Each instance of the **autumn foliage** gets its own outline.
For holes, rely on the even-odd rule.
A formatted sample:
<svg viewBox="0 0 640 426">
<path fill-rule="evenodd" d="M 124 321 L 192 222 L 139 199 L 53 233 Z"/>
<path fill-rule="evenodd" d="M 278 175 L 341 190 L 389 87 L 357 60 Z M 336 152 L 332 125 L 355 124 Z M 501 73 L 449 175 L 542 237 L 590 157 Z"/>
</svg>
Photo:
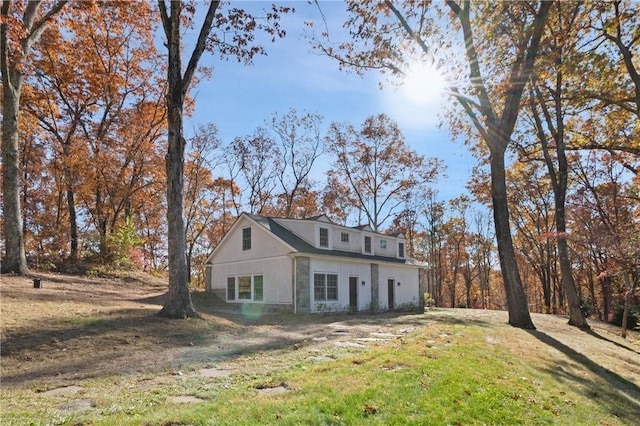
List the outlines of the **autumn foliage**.
<svg viewBox="0 0 640 426">
<path fill-rule="evenodd" d="M 569 315 L 573 288 L 582 314 L 610 320 L 619 306 L 640 306 L 640 92 L 638 4 L 633 2 L 552 2 L 538 43 L 541 54 L 532 65 L 524 55 L 530 34 L 510 30 L 532 20 L 540 2 L 479 3 L 476 14 L 465 16 L 464 2 L 446 2 L 429 12 L 414 2 L 349 2 L 350 24 L 363 30 L 339 47 L 322 44 L 323 33 L 315 35 L 316 47 L 324 54 L 341 60 L 340 66 L 362 72 L 382 69 L 391 80 L 403 74 L 398 65 L 421 52 L 417 46 L 407 47 L 421 37 L 435 46 L 434 37 L 441 37 L 435 60 L 452 75 L 452 103 L 444 124 L 478 156 L 477 171 L 457 198 L 441 201 L 436 186 L 443 172 L 439 159 L 422 157 L 406 143 L 400 126 L 383 113 L 369 117 L 362 123 L 326 122 L 320 112 L 291 110 L 274 112 L 260 127 L 221 141 L 214 121 L 185 134 L 182 171 L 185 250 L 191 284 L 201 285 L 203 262 L 242 211 L 273 216 L 300 218 L 324 213 L 337 223 L 353 226 L 367 223 L 380 232 L 402 232 L 407 238 L 408 255 L 424 262 L 428 305 L 504 309 L 508 308 L 493 218 L 496 195 L 504 184 L 504 206 L 509 218 L 501 232 L 511 231 L 516 264 L 529 310 Z M 30 268 L 80 271 L 118 266 L 165 274 L 168 268 L 167 169 L 168 117 L 166 52 L 155 44 L 163 23 L 155 5 L 144 2 L 68 2 L 47 16 L 48 9 L 36 11 L 34 17 L 54 20 L 26 50 L 25 2 L 3 2 L 3 90 L 9 75 L 21 74 L 17 162 L 14 174 L 8 139 L 9 118 L 3 115 L 3 184 L 18 178 L 18 198 L 3 190 L 3 252 L 13 253 L 15 220 L 10 207 L 19 204 L 19 231 Z M 253 57 L 266 51 L 250 36 L 257 28 L 275 39 L 286 35 L 277 20 L 290 9 L 267 8 L 264 21 L 233 7 L 215 12 L 204 50 L 251 65 Z M 465 82 L 464 56 L 436 57 L 460 46 L 432 28 L 414 26 L 413 38 L 394 18 L 403 12 L 408 26 L 424 12 L 432 24 L 447 22 L 444 29 L 473 28 L 478 56 L 471 70 L 484 84 Z M 196 3 L 186 3 L 182 24 L 193 29 Z M 186 92 L 185 114 L 197 106 Z M 497 154 L 503 156 L 504 178 L 495 162 Z M 376 31 L 386 30 L 396 38 L 380 38 Z M 224 38 L 229 29 L 235 34 L 232 40 Z M 9 111 L 5 93 L 2 112 Z M 510 136 L 500 133 L 509 126 Z"/>
</svg>

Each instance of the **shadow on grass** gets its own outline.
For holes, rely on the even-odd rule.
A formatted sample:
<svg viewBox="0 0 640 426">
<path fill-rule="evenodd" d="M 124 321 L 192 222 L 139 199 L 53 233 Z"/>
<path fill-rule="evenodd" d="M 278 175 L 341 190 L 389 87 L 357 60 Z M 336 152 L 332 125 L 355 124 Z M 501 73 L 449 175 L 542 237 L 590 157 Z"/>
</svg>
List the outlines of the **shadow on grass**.
<svg viewBox="0 0 640 426">
<path fill-rule="evenodd" d="M 615 341 L 608 338 L 596 332 L 592 329 L 588 329 L 590 330 L 581 330 L 583 331 L 587 334 L 591 336 L 607 342 L 612 344 L 618 347 L 629 351 L 640 355 L 640 351 L 638 351 L 628 346 Z"/>
<path fill-rule="evenodd" d="M 455 325 L 474 325 L 482 327 L 490 327 L 495 326 L 496 321 L 492 319 L 483 319 L 479 317 L 495 311 L 487 311 L 483 310 L 476 314 L 473 309 L 457 308 L 430 308 L 425 311 L 424 318 L 430 321 L 446 324 Z"/>
<path fill-rule="evenodd" d="M 552 371 L 547 371 L 553 376 L 582 385 L 588 389 L 587 396 L 595 401 L 600 405 L 607 406 L 612 415 L 629 421 L 633 424 L 640 424 L 640 387 L 616 373 L 607 369 L 565 344 L 541 331 L 533 330 L 524 330 L 543 343 L 550 346 L 564 354 L 571 360 L 577 363 L 593 373 L 606 382 L 611 387 L 606 387 L 566 370 L 560 365 Z"/>
<path fill-rule="evenodd" d="M 268 315 L 249 319 L 239 313 L 207 314 L 196 320 L 173 320 L 158 316 L 159 309 L 152 307 L 123 309 L 82 316 L 66 316 L 54 319 L 48 318 L 40 323 L 5 330 L 1 346 L 3 361 L 1 372 L 2 382 L 6 384 L 25 384 L 43 380 L 76 380 L 122 374 L 129 370 L 143 372 L 182 367 L 197 363 L 209 363 L 265 351 L 289 348 L 309 340 L 313 337 L 330 333 L 329 324 L 338 323 L 348 327 L 363 324 L 382 324 L 401 315 L 388 313 L 381 316 L 339 315 Z M 163 295 L 138 300 L 150 304 L 161 304 Z M 267 332 L 253 326 L 270 325 Z"/>
<path fill-rule="evenodd" d="M 155 309 L 127 309 L 87 316 L 43 320 L 40 324 L 34 324 L 4 331 L 1 349 L 3 359 L 2 376 L 3 383 L 19 383 L 39 378 L 73 375 L 73 377 L 94 377 L 100 374 L 95 371 L 98 367 L 108 361 L 122 359 L 123 370 L 130 366 L 138 351 L 160 351 L 180 347 L 186 347 L 204 343 L 223 327 L 218 324 L 203 320 L 175 321 L 159 317 Z M 11 366 L 26 367 L 16 369 Z"/>
</svg>

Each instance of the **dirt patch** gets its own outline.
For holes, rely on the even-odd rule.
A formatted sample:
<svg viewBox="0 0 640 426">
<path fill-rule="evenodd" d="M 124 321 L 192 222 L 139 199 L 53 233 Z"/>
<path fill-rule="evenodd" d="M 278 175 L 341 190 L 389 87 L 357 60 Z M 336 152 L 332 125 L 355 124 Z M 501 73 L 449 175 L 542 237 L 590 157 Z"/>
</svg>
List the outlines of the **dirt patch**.
<svg viewBox="0 0 640 426">
<path fill-rule="evenodd" d="M 633 331 L 626 340 L 619 338 L 619 328 L 591 320 L 592 331 L 586 332 L 568 326 L 566 318 L 549 315 L 532 315 L 538 330 L 529 332 L 508 327 L 506 312 L 456 309 L 436 309 L 427 311 L 424 315 L 387 313 L 378 315 L 315 315 L 269 314 L 256 318 L 229 311 L 223 312 L 211 308 L 207 294 L 195 292 L 192 298 L 203 319 L 193 320 L 168 320 L 157 316 L 163 302 L 167 286 L 166 281 L 140 274 L 124 279 L 92 278 L 40 273 L 42 288 L 35 289 L 31 278 L 2 275 L 0 284 L 1 356 L 1 376 L 3 387 L 34 387 L 42 392 L 73 384 L 80 386 L 89 378 L 172 371 L 177 374 L 193 368 L 213 376 L 223 371 L 235 370 L 234 361 L 237 357 L 273 350 L 295 350 L 303 348 L 318 362 L 326 362 L 340 356 L 333 351 L 358 351 L 379 343 L 394 343 L 417 328 L 440 322 L 489 325 L 514 331 L 497 335 L 487 332 L 487 342 L 501 345 L 506 334 L 510 335 L 510 350 L 516 353 L 545 350 L 550 357 L 565 357 L 573 362 L 587 364 L 598 374 L 603 372 L 621 377 L 631 385 L 640 386 L 640 335 Z M 455 336 L 433 336 L 433 345 L 444 345 Z M 85 401 L 80 410 L 91 406 Z M 530 346 L 534 336 L 535 347 Z"/>
</svg>

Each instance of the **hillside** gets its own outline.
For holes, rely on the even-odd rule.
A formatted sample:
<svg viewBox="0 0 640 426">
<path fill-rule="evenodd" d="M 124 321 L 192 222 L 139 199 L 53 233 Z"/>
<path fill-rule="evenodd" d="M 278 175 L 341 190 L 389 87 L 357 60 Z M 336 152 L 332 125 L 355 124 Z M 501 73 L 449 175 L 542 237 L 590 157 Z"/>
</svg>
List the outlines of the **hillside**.
<svg viewBox="0 0 640 426">
<path fill-rule="evenodd" d="M 188 419 L 191 406 L 211 404 L 221 392 L 238 393 L 275 389 L 304 397 L 329 370 L 319 364 L 335 365 L 335 379 L 343 372 L 355 382 L 343 384 L 352 393 L 366 377 L 364 370 L 370 363 L 376 376 L 401 371 L 407 379 L 414 379 L 419 372 L 425 376 L 419 381 L 434 380 L 430 367 L 443 372 L 456 365 L 435 365 L 455 355 L 461 371 L 452 370 L 453 377 L 464 377 L 465 387 L 455 399 L 452 413 L 441 413 L 448 423 L 457 404 L 475 394 L 466 381 L 484 380 L 480 389 L 510 387 L 513 404 L 536 407 L 550 415 L 553 423 L 566 424 L 581 409 L 594 410 L 596 423 L 629 424 L 640 422 L 640 336 L 633 332 L 626 341 L 618 337 L 619 329 L 606 324 L 591 321 L 592 331 L 584 332 L 568 326 L 564 317 L 533 314 L 536 331 L 519 330 L 508 326 L 506 312 L 456 309 L 433 309 L 421 314 L 342 315 L 261 315 L 256 311 L 242 313 L 218 312 L 208 307 L 208 295 L 197 291 L 192 295 L 202 320 L 166 320 L 155 315 L 160 309 L 167 285 L 160 279 L 139 275 L 123 278 L 91 278 L 42 273 L 42 288 L 35 289 L 30 278 L 1 276 L 1 332 L 2 424 L 21 424 L 26 417 L 36 424 L 48 422 L 52 415 L 61 423 L 109 423 L 127 413 L 123 400 L 148 401 L 138 406 L 132 401 L 131 413 L 150 419 L 131 424 L 166 424 L 155 417 L 183 411 Z M 359 415 L 373 415 L 383 423 L 402 421 L 391 412 L 405 413 L 391 401 L 374 406 L 358 400 Z M 540 403 L 557 387 L 565 403 Z M 198 418 L 170 424 L 210 424 Z M 446 379 L 446 389 L 456 389 L 458 379 Z M 343 417 L 342 424 L 357 424 L 357 418 Z M 304 417 L 294 417 L 293 423 L 310 421 Z M 495 409 L 496 401 L 488 403 L 488 411 Z M 484 422 L 494 422 L 496 418 L 486 417 Z M 354 371 L 363 368 L 363 376 Z"/>
</svg>

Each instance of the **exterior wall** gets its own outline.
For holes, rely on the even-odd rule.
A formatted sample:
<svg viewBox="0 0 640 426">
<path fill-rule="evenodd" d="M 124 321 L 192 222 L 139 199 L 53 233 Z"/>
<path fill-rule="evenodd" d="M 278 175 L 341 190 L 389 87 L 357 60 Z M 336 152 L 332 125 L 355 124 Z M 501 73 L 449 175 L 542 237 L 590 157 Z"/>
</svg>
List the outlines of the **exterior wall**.
<svg viewBox="0 0 640 426">
<path fill-rule="evenodd" d="M 295 260 L 295 272 L 296 302 L 296 312 L 303 313 L 309 313 L 311 310 L 310 279 L 310 257 L 297 257 Z"/>
<path fill-rule="evenodd" d="M 372 250 L 374 255 L 384 256 L 398 258 L 398 242 L 405 242 L 405 240 L 397 237 L 377 235 L 377 233 L 372 239 Z M 386 241 L 386 247 L 381 247 L 381 241 Z"/>
<path fill-rule="evenodd" d="M 371 306 L 371 310 L 375 312 L 380 309 L 379 291 L 380 287 L 379 274 L 379 264 L 370 264 L 371 276 L 371 297 L 372 301 Z"/>
<path fill-rule="evenodd" d="M 317 246 L 317 230 L 318 224 L 322 224 L 322 226 L 331 228 L 331 224 L 327 223 L 325 224 L 321 222 L 311 221 L 296 219 L 275 219 L 278 223 L 291 231 L 312 245 Z"/>
<path fill-rule="evenodd" d="M 333 248 L 337 250 L 360 253 L 362 250 L 363 243 L 362 242 L 362 237 L 359 230 L 354 230 L 340 227 L 336 227 L 332 230 L 331 234 L 333 241 Z M 343 232 L 348 234 L 349 242 L 342 242 L 341 235 Z"/>
<path fill-rule="evenodd" d="M 380 264 L 379 269 L 379 305 L 381 310 L 420 308 L 422 296 L 420 290 L 419 269 L 414 267 L 402 267 L 385 264 Z M 393 279 L 394 283 L 393 289 L 394 303 L 393 307 L 389 307 L 389 300 L 388 281 Z"/>
<path fill-rule="evenodd" d="M 327 260 L 311 259 L 308 286 L 310 294 L 311 312 L 326 312 L 349 311 L 350 298 L 349 277 L 357 277 L 357 295 L 358 311 L 362 311 L 369 310 L 371 305 L 371 286 L 370 263 L 358 262 Z M 314 273 L 338 274 L 338 301 L 316 301 L 314 298 Z M 361 285 L 364 280 L 365 284 Z"/>
<path fill-rule="evenodd" d="M 422 312 L 423 311 L 425 307 L 425 299 L 424 295 L 426 291 L 426 285 L 425 287 L 426 279 L 426 272 L 424 268 L 420 268 L 418 273 L 419 277 L 419 303 L 419 308 Z"/>
<path fill-rule="evenodd" d="M 281 256 L 267 259 L 258 259 L 251 261 L 240 261 L 214 265 L 211 269 L 211 280 L 208 286 L 209 289 L 217 294 L 224 300 L 226 300 L 227 277 L 232 276 L 259 275 L 263 275 L 263 286 L 264 294 L 263 301 L 255 301 L 241 300 L 229 301 L 229 303 L 286 304 L 293 304 L 293 289 L 291 279 L 293 272 L 293 259 L 288 256 Z"/>
<path fill-rule="evenodd" d="M 357 277 L 357 311 L 373 311 L 399 309 L 419 309 L 422 297 L 420 293 L 419 269 L 414 267 L 396 266 L 389 264 L 383 264 L 349 261 L 337 261 L 311 258 L 309 268 L 308 283 L 310 306 L 310 312 L 327 312 L 348 311 L 350 307 L 350 290 L 349 277 Z M 315 273 L 334 274 L 338 275 L 338 301 L 314 300 L 314 277 Z M 388 288 L 388 279 L 393 279 L 394 307 L 389 307 Z M 301 298 L 298 297 L 298 312 L 302 312 L 301 307 Z M 299 286 L 303 284 L 299 282 Z"/>
<path fill-rule="evenodd" d="M 237 224 L 236 232 L 230 235 L 223 241 L 223 245 L 218 248 L 215 253 L 215 257 L 211 261 L 215 264 L 222 264 L 247 260 L 268 258 L 287 255 L 290 251 L 289 247 L 282 243 L 277 239 L 267 230 L 262 226 L 244 218 L 241 223 Z M 250 250 L 242 250 L 242 228 L 251 227 L 251 236 L 252 242 Z"/>
<path fill-rule="evenodd" d="M 226 237 L 210 258 L 206 268 L 206 288 L 220 297 L 223 302 L 227 300 L 227 278 L 232 277 L 263 275 L 263 300 L 228 300 L 230 304 L 246 306 L 250 304 L 295 309 L 297 313 L 350 311 L 351 282 L 356 281 L 357 311 L 374 311 L 414 306 L 419 307 L 423 298 L 419 271 L 417 267 L 383 262 L 377 263 L 363 259 L 339 258 L 334 256 L 318 257 L 300 256 L 292 257 L 292 248 L 274 235 L 260 223 L 256 223 L 248 217 L 244 217 L 233 228 L 234 232 Z M 396 257 L 398 242 L 405 242 L 401 238 L 376 234 L 370 231 L 349 228 L 318 221 L 280 219 L 276 221 L 318 247 L 319 229 L 325 226 L 329 231 L 329 249 L 362 253 L 364 248 L 364 235 L 371 236 L 372 254 Z M 338 276 L 337 300 L 314 300 L 314 277 L 315 273 L 334 274 Z M 242 250 L 242 229 L 251 226 L 251 250 Z M 388 279 L 394 279 L 393 295 L 395 304 L 389 306 Z M 341 232 L 349 233 L 349 242 L 341 242 Z M 380 248 L 380 239 L 387 240 L 386 248 Z"/>
<path fill-rule="evenodd" d="M 337 250 L 383 256 L 396 258 L 398 254 L 398 243 L 406 241 L 402 238 L 391 236 L 378 234 L 372 231 L 363 230 L 335 225 L 331 223 L 319 221 L 308 221 L 297 219 L 276 219 L 277 222 L 309 243 L 318 248 L 324 248 L 319 246 L 319 228 L 327 228 L 329 231 L 329 246 L 325 249 L 330 250 Z M 364 253 L 364 237 L 368 235 L 371 239 L 371 253 Z M 343 232 L 349 234 L 349 242 L 342 242 L 341 237 Z M 383 239 L 386 243 L 386 247 L 380 247 Z"/>
</svg>

